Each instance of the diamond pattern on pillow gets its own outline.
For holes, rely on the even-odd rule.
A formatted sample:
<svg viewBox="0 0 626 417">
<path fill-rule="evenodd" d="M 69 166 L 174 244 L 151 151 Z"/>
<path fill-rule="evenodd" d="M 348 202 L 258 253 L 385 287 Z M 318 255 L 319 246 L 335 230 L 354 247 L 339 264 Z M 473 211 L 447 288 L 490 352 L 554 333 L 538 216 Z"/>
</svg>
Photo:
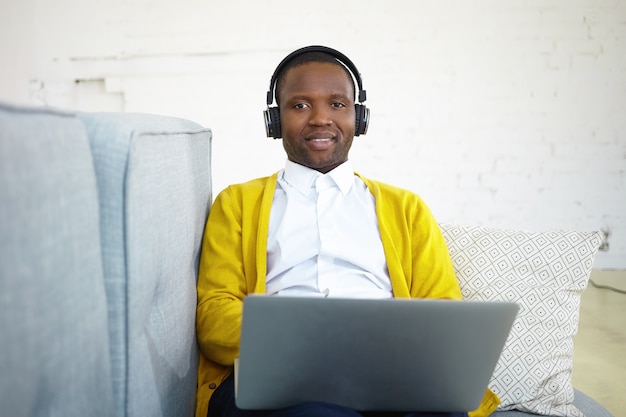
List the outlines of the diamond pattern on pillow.
<svg viewBox="0 0 626 417">
<path fill-rule="evenodd" d="M 447 243 L 464 299 L 488 301 L 510 301 L 519 303 L 520 309 L 488 387 L 500 397 L 499 411 L 515 410 L 544 415 L 582 417 L 582 413 L 572 404 L 574 396 L 571 381 L 573 361 L 573 338 L 578 328 L 580 297 L 587 285 L 595 257 L 602 239 L 602 232 L 582 232 L 563 230 L 532 232 L 484 227 L 440 224 Z"/>
</svg>

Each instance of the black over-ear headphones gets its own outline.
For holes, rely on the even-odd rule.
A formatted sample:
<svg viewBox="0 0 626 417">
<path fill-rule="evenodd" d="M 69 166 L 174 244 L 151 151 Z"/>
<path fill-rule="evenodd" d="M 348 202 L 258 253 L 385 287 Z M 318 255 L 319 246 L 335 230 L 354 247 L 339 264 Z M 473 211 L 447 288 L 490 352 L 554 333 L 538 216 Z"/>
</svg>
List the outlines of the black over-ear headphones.
<svg viewBox="0 0 626 417">
<path fill-rule="evenodd" d="M 271 79 L 269 89 L 267 93 L 267 104 L 268 108 L 264 112 L 264 117 L 267 137 L 282 138 L 280 119 L 280 114 L 278 106 L 270 107 L 274 100 L 274 89 L 275 91 L 278 76 L 287 63 L 297 56 L 301 55 L 308 52 L 322 52 L 332 56 L 349 69 L 356 81 L 359 90 L 358 95 L 358 102 L 363 103 L 366 99 L 366 92 L 363 88 L 361 76 L 353 62 L 343 54 L 334 49 L 322 46 L 309 46 L 297 50 L 291 53 L 282 60 L 274 72 Z M 355 104 L 356 123 L 355 126 L 355 137 L 367 132 L 370 114 L 370 110 L 364 104 Z"/>
</svg>

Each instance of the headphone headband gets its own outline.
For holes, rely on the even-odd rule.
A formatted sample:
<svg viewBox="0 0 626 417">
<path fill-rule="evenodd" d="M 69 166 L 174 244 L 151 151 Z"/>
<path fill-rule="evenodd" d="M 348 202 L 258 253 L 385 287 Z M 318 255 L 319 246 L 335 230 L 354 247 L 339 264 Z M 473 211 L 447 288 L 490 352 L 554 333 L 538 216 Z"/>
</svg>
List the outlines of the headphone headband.
<svg viewBox="0 0 626 417">
<path fill-rule="evenodd" d="M 310 52 L 319 52 L 327 54 L 333 57 L 350 72 L 355 80 L 359 90 L 358 95 L 358 101 L 361 103 L 366 100 L 366 91 L 363 89 L 361 76 L 353 62 L 343 54 L 336 50 L 328 47 L 314 45 L 305 47 L 297 50 L 291 53 L 282 60 L 272 75 L 269 88 L 266 99 L 268 108 L 263 112 L 266 132 L 267 136 L 278 139 L 282 137 L 282 133 L 279 106 L 270 107 L 274 100 L 275 90 L 278 76 L 289 62 L 297 56 Z M 367 132 L 369 123 L 370 111 L 365 105 L 361 104 L 355 104 L 355 131 L 354 135 L 358 136 Z"/>
<path fill-rule="evenodd" d="M 356 81 L 359 90 L 358 95 L 358 99 L 359 103 L 366 101 L 366 92 L 363 88 L 361 75 L 355 65 L 347 56 L 336 50 L 325 46 L 314 45 L 301 48 L 289 54 L 280 62 L 271 78 L 269 89 L 267 93 L 267 105 L 270 106 L 274 100 L 274 90 L 276 86 L 278 76 L 289 61 L 302 54 L 310 52 L 322 52 L 332 56 L 349 69 Z"/>
</svg>

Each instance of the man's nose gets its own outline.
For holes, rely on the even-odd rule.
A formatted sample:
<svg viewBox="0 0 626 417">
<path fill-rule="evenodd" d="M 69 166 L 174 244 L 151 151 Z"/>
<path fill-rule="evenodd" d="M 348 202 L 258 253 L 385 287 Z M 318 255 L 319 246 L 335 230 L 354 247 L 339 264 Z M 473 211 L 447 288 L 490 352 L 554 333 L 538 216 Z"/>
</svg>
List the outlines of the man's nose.
<svg viewBox="0 0 626 417">
<path fill-rule="evenodd" d="M 330 112 L 330 109 L 324 106 L 313 106 L 311 116 L 309 120 L 309 124 L 314 125 L 328 125 L 332 124 L 332 120 Z"/>
</svg>

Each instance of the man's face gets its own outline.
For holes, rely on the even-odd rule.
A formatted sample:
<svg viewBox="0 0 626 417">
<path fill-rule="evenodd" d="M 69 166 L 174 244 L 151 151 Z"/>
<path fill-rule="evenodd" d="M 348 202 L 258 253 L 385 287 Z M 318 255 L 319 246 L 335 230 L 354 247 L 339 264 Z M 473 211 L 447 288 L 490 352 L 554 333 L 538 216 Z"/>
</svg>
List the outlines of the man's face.
<svg viewBox="0 0 626 417">
<path fill-rule="evenodd" d="M 283 86 L 279 94 L 281 128 L 283 137 L 283 145 L 289 160 L 322 172 L 326 173 L 347 160 L 355 131 L 355 112 L 353 82 L 339 65 L 328 63 L 311 62 L 291 68 L 286 75 Z"/>
</svg>

